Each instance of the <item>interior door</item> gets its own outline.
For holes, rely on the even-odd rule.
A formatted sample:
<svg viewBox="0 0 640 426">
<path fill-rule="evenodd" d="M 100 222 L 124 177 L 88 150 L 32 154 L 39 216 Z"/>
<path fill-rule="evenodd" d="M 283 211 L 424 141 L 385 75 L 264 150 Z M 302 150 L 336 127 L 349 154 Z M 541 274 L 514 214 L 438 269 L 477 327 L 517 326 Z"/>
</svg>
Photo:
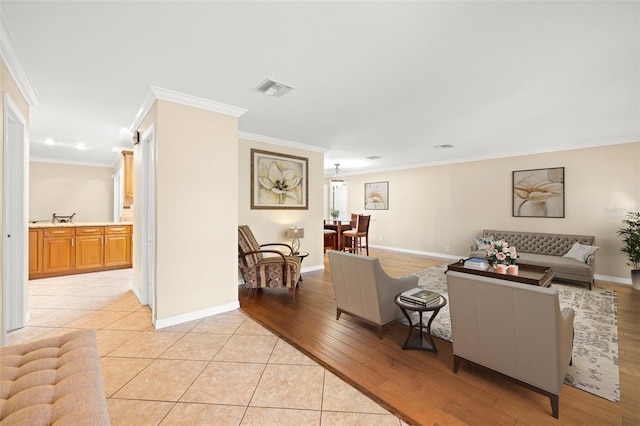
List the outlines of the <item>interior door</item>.
<svg viewBox="0 0 640 426">
<path fill-rule="evenodd" d="M 3 146 L 4 150 L 3 169 L 3 260 L 2 286 L 3 292 L 3 316 L 2 345 L 6 345 L 6 332 L 12 330 L 23 327 L 27 324 L 27 293 L 26 289 L 28 273 L 27 218 L 27 162 L 25 134 L 26 130 L 26 121 L 7 93 L 4 94 L 4 125 Z"/>
</svg>

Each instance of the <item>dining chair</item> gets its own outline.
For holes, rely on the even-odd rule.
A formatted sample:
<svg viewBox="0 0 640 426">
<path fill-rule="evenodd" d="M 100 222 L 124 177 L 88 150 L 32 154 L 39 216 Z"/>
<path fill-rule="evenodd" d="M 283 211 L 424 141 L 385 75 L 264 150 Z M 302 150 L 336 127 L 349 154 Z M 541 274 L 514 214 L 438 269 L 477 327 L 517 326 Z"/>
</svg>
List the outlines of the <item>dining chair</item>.
<svg viewBox="0 0 640 426">
<path fill-rule="evenodd" d="M 345 231 L 342 233 L 343 243 L 343 251 L 348 251 L 359 254 L 362 250 L 363 247 L 366 248 L 366 254 L 369 255 L 368 238 L 368 234 L 370 219 L 371 215 L 357 215 L 355 228 L 350 230 Z M 348 240 L 350 240 L 350 244 L 346 244 Z M 365 240 L 364 245 L 363 244 L 363 239 Z"/>
</svg>

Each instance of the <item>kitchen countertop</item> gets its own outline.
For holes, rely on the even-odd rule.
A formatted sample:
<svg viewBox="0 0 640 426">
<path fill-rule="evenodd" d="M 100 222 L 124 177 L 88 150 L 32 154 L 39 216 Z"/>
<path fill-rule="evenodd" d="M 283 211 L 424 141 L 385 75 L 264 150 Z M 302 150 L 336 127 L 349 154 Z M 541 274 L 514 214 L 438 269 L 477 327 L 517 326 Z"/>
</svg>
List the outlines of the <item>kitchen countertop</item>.
<svg viewBox="0 0 640 426">
<path fill-rule="evenodd" d="M 134 224 L 131 222 L 91 222 L 63 223 L 41 222 L 37 222 L 35 223 L 29 222 L 29 228 L 40 228 L 63 227 L 73 227 L 96 226 L 114 226 L 123 225 L 121 226 L 130 225 Z"/>
</svg>

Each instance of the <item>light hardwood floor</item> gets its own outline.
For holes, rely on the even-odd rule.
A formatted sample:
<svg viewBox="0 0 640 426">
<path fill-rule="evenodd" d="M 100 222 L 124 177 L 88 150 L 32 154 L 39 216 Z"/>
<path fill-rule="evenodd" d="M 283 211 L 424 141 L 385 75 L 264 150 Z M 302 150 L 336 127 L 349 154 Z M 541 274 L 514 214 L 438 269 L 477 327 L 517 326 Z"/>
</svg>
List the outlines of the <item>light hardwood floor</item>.
<svg viewBox="0 0 640 426">
<path fill-rule="evenodd" d="M 407 332 L 406 325 L 392 324 L 385 329 L 383 341 L 378 339 L 373 328 L 347 315 L 336 321 L 329 266 L 325 255 L 325 270 L 307 273 L 295 299 L 288 299 L 285 289 L 265 289 L 254 298 L 248 298 L 242 288 L 239 293 L 241 310 L 261 323 L 410 424 L 503 424 L 507 425 L 528 424 L 640 425 L 640 293 L 627 286 L 596 282 L 596 286 L 616 289 L 618 296 L 618 319 L 621 402 L 615 403 L 567 385 L 563 387 L 560 397 L 559 420 L 552 417 L 549 399 L 484 368 L 463 363 L 457 375 L 451 369 L 453 360 L 451 344 L 436 338 L 439 353 L 435 354 L 418 351 L 401 351 Z M 379 258 L 384 269 L 389 275 L 398 277 L 450 261 L 371 248 L 370 254 Z"/>
</svg>

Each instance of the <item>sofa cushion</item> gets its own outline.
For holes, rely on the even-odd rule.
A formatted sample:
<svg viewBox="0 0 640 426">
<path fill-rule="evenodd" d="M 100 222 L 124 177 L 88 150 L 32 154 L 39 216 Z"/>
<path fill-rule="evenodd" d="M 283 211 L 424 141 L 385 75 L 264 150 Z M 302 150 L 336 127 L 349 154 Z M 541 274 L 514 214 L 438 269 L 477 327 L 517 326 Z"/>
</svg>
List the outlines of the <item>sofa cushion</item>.
<svg viewBox="0 0 640 426">
<path fill-rule="evenodd" d="M 517 261 L 520 263 L 540 266 L 551 267 L 556 274 L 568 274 L 582 276 L 589 279 L 592 275 L 592 268 L 585 263 L 574 259 L 557 256 L 553 256 L 528 253 L 521 253 L 521 258 Z"/>
<path fill-rule="evenodd" d="M 66 425 L 110 425 L 104 392 L 95 333 L 93 330 L 80 330 L 63 335 L 47 338 L 23 344 L 0 348 L 0 424 L 41 425 L 47 424 Z"/>
<path fill-rule="evenodd" d="M 476 247 L 478 251 L 485 250 L 493 243 L 493 237 L 492 236 L 488 237 L 475 237 Z"/>
<path fill-rule="evenodd" d="M 598 246 L 584 245 L 576 242 L 572 247 L 563 257 L 574 259 L 582 262 L 586 262 L 589 256 L 596 252 L 599 248 Z"/>
</svg>

